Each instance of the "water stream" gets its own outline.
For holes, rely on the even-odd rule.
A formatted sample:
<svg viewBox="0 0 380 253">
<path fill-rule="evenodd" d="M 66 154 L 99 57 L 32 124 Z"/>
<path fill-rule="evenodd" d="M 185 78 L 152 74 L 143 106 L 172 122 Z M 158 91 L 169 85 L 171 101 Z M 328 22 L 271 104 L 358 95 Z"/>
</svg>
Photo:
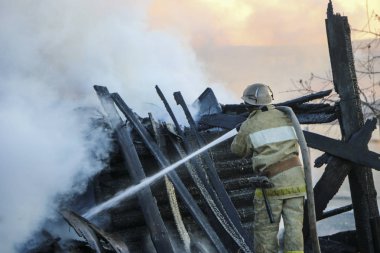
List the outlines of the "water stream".
<svg viewBox="0 0 380 253">
<path fill-rule="evenodd" d="M 152 184 L 156 181 L 192 158 L 198 155 L 212 147 L 236 135 L 238 130 L 234 129 L 225 134 L 218 138 L 196 151 L 192 153 L 171 165 L 167 167 L 153 175 L 144 179 L 138 184 L 130 187 L 126 189 L 119 192 L 114 196 L 106 201 L 92 208 L 86 212 L 83 216 L 84 218 L 89 219 L 93 217 L 97 214 L 118 204 L 123 200 L 130 198 L 142 189 Z"/>
</svg>

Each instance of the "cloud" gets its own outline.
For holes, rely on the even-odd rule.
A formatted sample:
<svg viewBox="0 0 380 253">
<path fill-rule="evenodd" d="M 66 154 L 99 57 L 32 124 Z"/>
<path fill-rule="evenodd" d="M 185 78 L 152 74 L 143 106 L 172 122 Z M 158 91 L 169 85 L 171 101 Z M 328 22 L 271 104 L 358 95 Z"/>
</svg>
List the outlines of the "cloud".
<svg viewBox="0 0 380 253">
<path fill-rule="evenodd" d="M 274 0 L 270 1 L 250 0 L 203 0 L 174 2 L 166 0 L 153 1 L 150 18 L 152 26 L 162 28 L 175 30 L 191 39 L 194 46 L 199 47 L 210 44 L 216 44 L 222 46 L 253 46 L 319 44 L 325 43 L 325 29 L 323 21 L 326 17 L 327 2 L 317 0 L 309 1 L 300 1 L 294 0 L 284 1 Z M 344 0 L 333 1 L 335 11 L 348 16 L 352 27 L 361 28 L 366 22 L 366 1 Z M 369 13 L 373 11 L 380 13 L 380 4 L 375 0 L 368 0 Z"/>
<path fill-rule="evenodd" d="M 146 22 L 146 11 L 150 1 L 116 1 L 85 0 L 47 1 L 49 0 L 23 1 L 0 1 L 0 99 L 0 113 L 2 120 L 0 127 L 0 138 L 2 142 L 0 153 L 1 168 L 0 175 L 0 252 L 13 252 L 15 246 L 21 244 L 36 231 L 44 220 L 52 216 L 57 205 L 54 200 L 57 195 L 73 190 L 80 190 L 88 179 L 103 167 L 101 159 L 106 157 L 109 150 L 109 134 L 102 129 L 89 124 L 90 118 L 94 117 L 93 110 L 77 110 L 81 107 L 99 108 L 100 104 L 92 88 L 94 84 L 109 86 L 110 92 L 119 92 L 128 104 L 136 111 L 144 117 L 148 111 L 160 111 L 159 117 L 166 117 L 162 104 L 155 92 L 154 85 L 158 84 L 171 102 L 171 92 L 181 90 L 186 100 L 192 102 L 206 87 L 206 76 L 194 53 L 185 40 L 166 32 L 151 29 Z"/>
</svg>

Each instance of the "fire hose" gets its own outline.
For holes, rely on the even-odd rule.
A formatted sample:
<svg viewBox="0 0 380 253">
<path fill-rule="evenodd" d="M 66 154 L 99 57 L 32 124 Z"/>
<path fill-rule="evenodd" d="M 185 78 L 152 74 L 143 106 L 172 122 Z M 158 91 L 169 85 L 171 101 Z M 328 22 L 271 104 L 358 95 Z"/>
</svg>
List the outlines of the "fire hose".
<svg viewBox="0 0 380 253">
<path fill-rule="evenodd" d="M 309 223 L 310 235 L 313 251 L 315 253 L 321 253 L 320 248 L 317 231 L 316 222 L 316 218 L 314 197 L 312 179 L 310 161 L 308 150 L 305 138 L 302 131 L 300 124 L 293 110 L 289 107 L 282 106 L 278 106 L 275 108 L 287 114 L 291 120 L 296 132 L 297 137 L 300 145 L 303 162 L 305 174 L 306 187 L 307 193 L 307 199 L 308 219 Z"/>
</svg>

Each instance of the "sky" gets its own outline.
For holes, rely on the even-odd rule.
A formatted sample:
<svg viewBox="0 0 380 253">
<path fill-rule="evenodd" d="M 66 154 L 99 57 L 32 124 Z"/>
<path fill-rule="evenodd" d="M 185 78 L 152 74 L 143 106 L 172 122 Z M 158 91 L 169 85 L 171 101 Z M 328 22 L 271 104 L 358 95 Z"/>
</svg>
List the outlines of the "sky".
<svg viewBox="0 0 380 253">
<path fill-rule="evenodd" d="M 299 94 L 290 94 L 283 91 L 292 90 L 293 83 L 300 79 L 308 79 L 311 73 L 324 77 L 329 76 L 330 69 L 325 28 L 326 9 L 328 1 L 314 0 L 303 1 L 295 0 L 280 1 L 240 0 L 201 0 L 181 1 L 162 0 L 154 1 L 150 9 L 150 24 L 153 29 L 165 29 L 183 36 L 190 42 L 208 75 L 210 82 L 221 83 L 239 97 L 246 85 L 256 82 L 263 82 L 272 86 L 278 100 L 282 101 Z M 368 28 L 367 23 L 367 17 L 373 17 L 375 13 L 380 13 L 380 2 L 376 0 L 361 1 L 353 0 L 333 0 L 334 12 L 348 16 L 351 27 L 358 29 Z M 370 37 L 360 33 L 352 33 L 352 40 L 362 40 Z M 372 24 L 371 29 L 375 29 Z"/>
<path fill-rule="evenodd" d="M 185 122 L 183 115 L 171 96 L 172 92 L 181 91 L 188 103 L 194 101 L 206 87 L 212 87 L 221 103 L 240 103 L 239 97 L 246 85 L 256 82 L 261 82 L 271 85 L 277 102 L 297 97 L 299 93 L 286 91 L 292 90 L 299 79 L 308 79 L 311 73 L 328 77 L 330 70 L 324 23 L 327 1 L 307 0 L 268 1 L 248 0 L 112 0 L 108 1 L 100 0 L 0 0 L 0 114 L 2 119 L 0 128 L 0 252 L 13 253 L 39 229 L 47 217 L 54 217 L 59 203 L 56 197 L 83 190 L 88 179 L 101 170 L 111 149 L 109 131 L 90 123 L 101 116 L 102 108 L 92 88 L 94 84 L 107 86 L 111 92 L 119 92 L 128 105 L 142 116 L 147 116 L 147 112 L 152 112 L 155 118 L 167 120 L 168 116 L 153 87 L 158 84 L 171 104 L 181 123 Z M 365 27 L 367 16 L 372 16 L 372 12 L 380 13 L 380 1 L 335 0 L 334 10 L 348 16 L 352 27 L 360 28 Z M 367 39 L 362 35 L 353 35 L 355 40 Z"/>
<path fill-rule="evenodd" d="M 152 27 L 174 29 L 186 36 L 190 37 L 193 45 L 202 46 L 206 44 L 242 46 L 264 46 L 287 45 L 320 44 L 325 42 L 324 21 L 328 1 L 314 0 L 305 1 L 293 0 L 284 1 L 276 0 L 269 1 L 251 0 L 203 0 L 181 1 L 159 0 L 153 2 L 150 8 L 150 19 Z M 350 23 L 361 26 L 365 25 L 367 13 L 366 8 L 366 1 L 344 0 L 334 0 L 333 4 L 335 12 L 349 17 Z M 369 17 L 373 11 L 378 12 L 380 8 L 380 2 L 373 0 L 368 0 Z"/>
</svg>

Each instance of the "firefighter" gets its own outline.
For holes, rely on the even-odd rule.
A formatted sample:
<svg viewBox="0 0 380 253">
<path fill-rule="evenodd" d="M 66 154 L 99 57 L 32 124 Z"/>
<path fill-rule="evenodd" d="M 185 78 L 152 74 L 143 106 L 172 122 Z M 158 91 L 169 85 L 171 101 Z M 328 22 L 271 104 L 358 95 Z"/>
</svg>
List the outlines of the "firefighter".
<svg viewBox="0 0 380 253">
<path fill-rule="evenodd" d="M 277 253 L 279 248 L 277 236 L 282 216 L 284 224 L 284 253 L 293 253 L 304 252 L 302 228 L 304 211 L 304 199 L 306 187 L 303 168 L 298 156 L 299 152 L 299 147 L 295 131 L 289 118 L 282 112 L 278 110 L 271 104 L 273 100 L 273 94 L 269 86 L 259 83 L 248 86 L 244 91 L 242 99 L 252 111 L 245 122 L 241 126 L 231 145 L 231 151 L 242 157 L 252 157 L 253 169 L 261 175 L 267 176 L 275 187 L 265 189 L 274 218 L 274 223 L 270 222 L 263 197 L 263 189 L 256 189 L 254 200 L 254 245 L 256 253 Z"/>
</svg>

